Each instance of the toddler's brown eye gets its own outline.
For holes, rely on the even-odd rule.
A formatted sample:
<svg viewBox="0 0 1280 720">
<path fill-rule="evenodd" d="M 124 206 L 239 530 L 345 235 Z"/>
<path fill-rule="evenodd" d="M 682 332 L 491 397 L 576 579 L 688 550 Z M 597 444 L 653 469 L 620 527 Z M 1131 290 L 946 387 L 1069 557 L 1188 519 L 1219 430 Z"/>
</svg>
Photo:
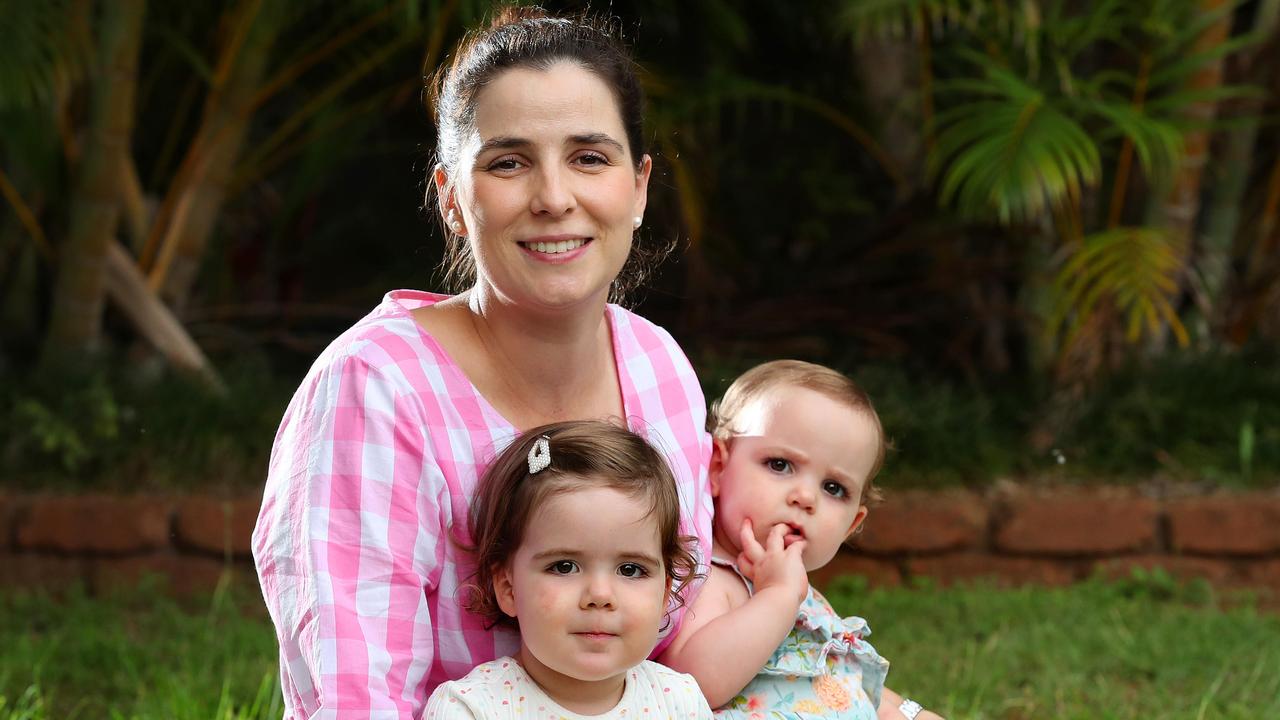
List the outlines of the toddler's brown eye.
<svg viewBox="0 0 1280 720">
<path fill-rule="evenodd" d="M 641 566 L 635 563 L 626 563 L 618 567 L 618 572 L 621 576 L 629 578 L 639 578 L 647 575 L 647 571 Z"/>
<path fill-rule="evenodd" d="M 556 574 L 572 574 L 576 569 L 576 565 L 573 561 L 559 561 L 551 565 L 549 569 L 552 572 Z"/>
</svg>

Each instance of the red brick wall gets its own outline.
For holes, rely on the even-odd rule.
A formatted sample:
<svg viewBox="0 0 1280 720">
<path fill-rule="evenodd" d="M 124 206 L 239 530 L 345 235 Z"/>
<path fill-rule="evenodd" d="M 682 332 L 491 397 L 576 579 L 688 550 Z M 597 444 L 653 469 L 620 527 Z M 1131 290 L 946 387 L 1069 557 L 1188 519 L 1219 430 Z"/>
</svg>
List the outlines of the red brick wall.
<svg viewBox="0 0 1280 720">
<path fill-rule="evenodd" d="M 260 503 L 258 496 L 227 500 L 206 497 L 112 496 L 95 494 L 62 496 L 0 496 L 0 589 L 20 587 L 60 591 L 78 582 L 92 593 L 137 583 L 145 574 L 152 573 L 168 577 L 169 587 L 178 594 L 212 591 L 223 578 L 250 586 L 256 584 L 252 568 L 250 538 Z"/>
<path fill-rule="evenodd" d="M 1099 570 L 1112 575 L 1128 574 L 1130 568 L 1162 566 L 1179 578 L 1203 577 L 1220 586 L 1253 586 L 1280 594 L 1280 490 L 1234 494 L 1195 494 L 1185 488 L 1161 491 L 1114 488 L 1038 490 L 1009 485 L 981 494 L 962 490 L 897 492 L 870 513 L 863 533 L 828 566 L 814 574 L 819 586 L 841 573 L 860 573 L 873 585 L 897 585 L 916 576 L 931 576 L 943 584 L 986 577 L 1007 585 L 1031 583 L 1059 585 L 1077 581 Z M 0 495 L 0 589 L 19 587 L 59 590 L 80 582 L 92 593 L 135 583 L 148 572 L 167 576 L 175 593 L 211 591 L 223 577 L 251 586 L 255 583 L 250 555 L 250 535 L 260 502 L 258 496 L 226 500 L 208 497 L 79 495 L 75 496 Z"/>
</svg>

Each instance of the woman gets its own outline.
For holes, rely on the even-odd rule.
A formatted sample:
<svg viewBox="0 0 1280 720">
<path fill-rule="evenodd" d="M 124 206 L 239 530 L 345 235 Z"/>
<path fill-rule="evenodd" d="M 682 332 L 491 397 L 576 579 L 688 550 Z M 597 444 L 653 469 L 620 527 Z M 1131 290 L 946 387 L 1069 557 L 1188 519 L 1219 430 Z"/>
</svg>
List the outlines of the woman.
<svg viewBox="0 0 1280 720">
<path fill-rule="evenodd" d="M 477 476 L 518 431 L 558 420 L 606 418 L 629 424 L 665 452 L 680 487 L 684 533 L 700 537 L 704 558 L 712 512 L 704 474 L 709 449 L 703 396 L 684 354 L 665 331 L 607 301 L 632 256 L 633 235 L 643 222 L 651 162 L 642 145 L 641 96 L 631 60 L 608 33 L 584 21 L 548 17 L 536 9 L 510 10 L 463 42 L 439 82 L 436 104 L 439 146 L 432 182 L 449 237 L 449 269 L 470 279 L 468 289 L 452 297 L 414 291 L 392 291 L 375 310 L 336 340 L 314 364 L 286 412 L 273 449 L 264 502 L 253 539 L 255 561 L 280 644 L 286 718 L 416 717 L 436 684 L 465 675 L 473 666 L 516 650 L 518 638 L 460 610 L 457 594 L 470 571 L 448 533 L 463 526 Z"/>
</svg>

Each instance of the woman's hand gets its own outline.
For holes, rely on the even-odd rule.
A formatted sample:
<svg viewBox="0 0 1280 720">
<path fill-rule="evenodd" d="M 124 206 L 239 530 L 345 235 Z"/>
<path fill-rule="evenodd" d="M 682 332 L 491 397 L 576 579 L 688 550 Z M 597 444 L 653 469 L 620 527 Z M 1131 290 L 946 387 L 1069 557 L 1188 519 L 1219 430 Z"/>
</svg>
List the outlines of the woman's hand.
<svg viewBox="0 0 1280 720">
<path fill-rule="evenodd" d="M 757 594 L 767 589 L 777 588 L 794 596 L 797 608 L 804 600 L 809 588 L 807 573 L 804 567 L 802 555 L 806 542 L 800 539 L 786 546 L 784 540 L 789 528 L 784 524 L 778 524 L 772 527 L 763 547 L 755 538 L 750 518 L 744 518 L 740 534 L 740 545 L 742 549 L 737 559 L 738 568 L 744 576 L 751 580 Z"/>
</svg>

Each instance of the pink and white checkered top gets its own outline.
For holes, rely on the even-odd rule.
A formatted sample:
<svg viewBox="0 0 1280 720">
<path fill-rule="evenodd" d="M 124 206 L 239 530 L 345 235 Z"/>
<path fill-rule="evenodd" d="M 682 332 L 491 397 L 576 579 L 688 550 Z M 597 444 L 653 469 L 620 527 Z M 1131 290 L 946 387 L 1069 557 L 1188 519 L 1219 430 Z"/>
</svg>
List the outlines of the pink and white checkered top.
<svg viewBox="0 0 1280 720">
<path fill-rule="evenodd" d="M 280 645 L 281 680 L 287 719 L 418 718 L 436 684 L 465 676 L 476 665 L 516 651 L 519 639 L 511 630 L 485 630 L 481 621 L 460 608 L 456 595 L 473 568 L 449 537 L 451 526 L 463 537 L 469 502 L 481 471 L 519 432 L 486 401 L 438 343 L 415 322 L 410 311 L 445 299 L 443 295 L 404 290 L 388 293 L 380 305 L 331 344 L 313 365 L 290 403 L 274 442 L 262 507 L 253 536 L 253 555 Z M 628 424 L 667 456 L 679 486 L 683 533 L 700 538 L 700 565 L 709 557 L 712 505 L 705 472 L 711 444 L 704 429 L 705 399 L 688 360 L 667 332 L 618 306 L 606 308 Z"/>
</svg>

